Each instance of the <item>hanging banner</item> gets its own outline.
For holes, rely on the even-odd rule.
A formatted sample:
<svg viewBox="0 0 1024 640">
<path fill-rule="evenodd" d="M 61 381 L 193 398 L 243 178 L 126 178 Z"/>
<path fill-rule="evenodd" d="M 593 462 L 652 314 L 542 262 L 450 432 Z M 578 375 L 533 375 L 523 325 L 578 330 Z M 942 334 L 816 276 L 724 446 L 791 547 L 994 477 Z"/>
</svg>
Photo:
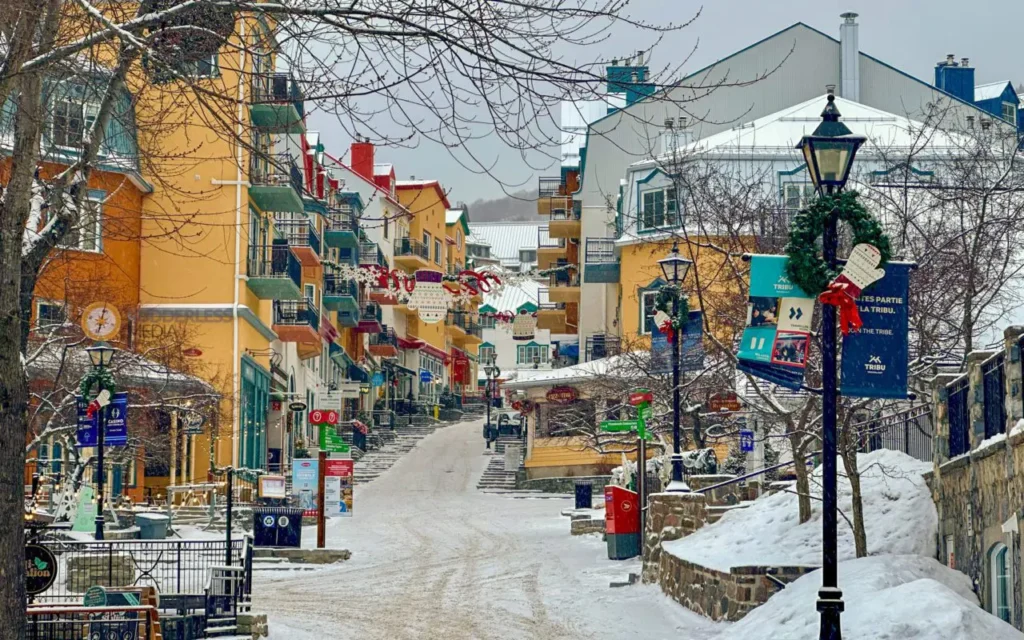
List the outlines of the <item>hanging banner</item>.
<svg viewBox="0 0 1024 640">
<path fill-rule="evenodd" d="M 863 325 L 860 331 L 850 333 L 843 338 L 841 370 L 841 393 L 846 396 L 876 398 L 906 398 L 908 382 L 908 305 L 910 265 L 903 263 L 891 263 L 885 266 L 885 276 L 864 289 L 856 302 Z"/>
<path fill-rule="evenodd" d="M 104 439 L 104 446 L 127 446 L 127 418 L 128 396 L 127 392 L 119 392 L 114 394 L 109 405 L 103 409 L 107 412 Z M 89 401 L 81 396 L 76 396 L 77 424 L 77 447 L 81 448 L 98 446 L 98 413 L 94 413 L 90 418 L 87 413 Z"/>
<path fill-rule="evenodd" d="M 682 340 L 680 358 L 680 366 L 682 371 L 691 372 L 701 371 L 704 367 L 703 326 L 702 310 L 689 311 L 688 320 L 682 331 Z M 655 329 L 651 337 L 651 353 L 650 374 L 667 374 L 672 372 L 671 359 L 671 345 L 666 334 L 659 330 Z"/>
<path fill-rule="evenodd" d="M 738 355 L 740 370 L 787 388 L 798 390 L 802 385 L 809 350 L 811 323 L 814 307 L 814 299 L 789 280 L 786 272 L 787 256 L 756 255 L 751 258 L 750 291 L 748 305 L 747 326 L 743 334 Z"/>
</svg>

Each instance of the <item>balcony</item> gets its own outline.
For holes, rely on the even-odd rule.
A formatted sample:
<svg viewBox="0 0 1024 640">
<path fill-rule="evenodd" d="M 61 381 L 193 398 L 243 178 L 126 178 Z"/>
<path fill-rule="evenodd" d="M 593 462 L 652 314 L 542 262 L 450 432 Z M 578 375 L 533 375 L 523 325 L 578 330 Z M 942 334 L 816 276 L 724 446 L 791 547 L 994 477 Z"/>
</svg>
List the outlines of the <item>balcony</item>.
<svg viewBox="0 0 1024 640">
<path fill-rule="evenodd" d="M 566 307 L 564 303 L 542 302 L 537 311 L 537 329 L 545 329 L 559 334 L 570 333 L 567 329 L 566 314 Z M 543 301 L 546 289 L 541 289 L 540 293 Z"/>
<path fill-rule="evenodd" d="M 313 357 L 321 352 L 320 320 L 319 313 L 315 305 L 308 299 L 294 301 L 275 301 L 273 309 L 273 329 L 278 335 L 281 341 L 297 343 L 299 356 L 303 359 Z"/>
<path fill-rule="evenodd" d="M 554 239 L 550 237 L 548 226 L 542 226 L 538 228 L 538 237 L 537 260 L 539 269 L 547 269 L 556 265 L 560 260 L 564 262 L 567 258 L 567 241 L 564 239 Z"/>
<path fill-rule="evenodd" d="M 559 211 L 563 212 L 563 217 L 573 209 L 573 198 L 568 192 L 566 183 L 561 176 L 554 177 L 542 177 L 538 179 L 538 189 L 537 210 L 539 215 L 551 216 L 553 212 Z"/>
<path fill-rule="evenodd" d="M 574 201 L 569 209 L 554 209 L 551 213 L 550 220 L 548 226 L 548 233 L 551 238 L 579 238 L 581 233 L 581 202 Z"/>
<path fill-rule="evenodd" d="M 478 321 L 474 319 L 475 312 L 463 311 L 449 311 L 447 320 L 447 324 L 451 329 L 453 341 L 463 345 L 468 344 L 478 344 L 482 342 L 482 328 Z"/>
<path fill-rule="evenodd" d="M 378 333 L 383 330 L 382 319 L 382 310 L 380 304 L 366 300 L 362 302 L 360 310 L 360 318 L 355 330 L 361 333 Z"/>
<path fill-rule="evenodd" d="M 328 354 L 333 363 L 341 367 L 347 367 L 351 360 L 343 348 L 339 345 L 335 343 L 331 343 L 329 346 Z"/>
<path fill-rule="evenodd" d="M 417 269 L 432 268 L 438 267 L 430 259 L 430 248 L 418 241 L 410 238 L 400 238 L 395 245 L 395 261 L 396 265 L 408 271 L 413 271 Z"/>
<path fill-rule="evenodd" d="M 618 283 L 620 278 L 620 262 L 615 252 L 614 239 L 596 238 L 587 238 L 584 257 L 585 262 L 583 283 Z"/>
<path fill-rule="evenodd" d="M 329 247 L 341 249 L 355 249 L 359 247 L 357 219 L 350 205 L 344 205 L 329 209 L 324 218 L 324 242 Z"/>
<path fill-rule="evenodd" d="M 371 266 L 373 265 L 387 267 L 388 265 L 383 252 L 375 242 L 361 242 L 359 245 L 359 266 Z"/>
<path fill-rule="evenodd" d="M 246 272 L 248 286 L 260 300 L 302 300 L 301 278 L 302 272 L 301 264 L 284 242 L 278 244 L 268 245 L 250 245 Z"/>
<path fill-rule="evenodd" d="M 251 157 L 249 176 L 249 197 L 262 212 L 281 212 L 304 213 L 304 205 L 301 196 L 303 192 L 303 176 L 298 166 L 289 154 L 273 154 L 268 156 L 254 152 Z"/>
<path fill-rule="evenodd" d="M 373 355 L 379 357 L 397 357 L 399 354 L 397 337 L 393 329 L 384 326 L 380 332 L 369 335 L 369 352 Z"/>
<path fill-rule="evenodd" d="M 324 281 L 322 298 L 323 306 L 338 313 L 338 323 L 343 326 L 353 327 L 357 325 L 359 320 L 358 285 L 354 280 L 343 278 L 339 275 L 327 273 L 324 277 Z"/>
<path fill-rule="evenodd" d="M 621 339 L 617 336 L 598 334 L 587 336 L 585 346 L 585 362 L 621 354 Z"/>
<path fill-rule="evenodd" d="M 549 287 L 547 290 L 547 300 L 550 302 L 561 303 L 578 303 L 580 300 L 580 277 L 573 266 L 568 269 L 556 272 L 549 276 Z M 559 264 L 555 266 L 566 266 L 563 264 Z"/>
<path fill-rule="evenodd" d="M 321 262 L 321 240 L 312 219 L 302 217 L 292 218 L 276 217 L 274 225 L 279 235 L 287 241 L 288 245 L 303 266 L 310 267 L 319 266 Z"/>
<path fill-rule="evenodd" d="M 265 132 L 291 134 L 302 134 L 305 129 L 303 121 L 304 113 L 303 97 L 299 86 L 290 75 L 282 73 L 256 74 L 252 80 L 252 96 L 249 108 L 250 116 L 253 127 Z"/>
</svg>

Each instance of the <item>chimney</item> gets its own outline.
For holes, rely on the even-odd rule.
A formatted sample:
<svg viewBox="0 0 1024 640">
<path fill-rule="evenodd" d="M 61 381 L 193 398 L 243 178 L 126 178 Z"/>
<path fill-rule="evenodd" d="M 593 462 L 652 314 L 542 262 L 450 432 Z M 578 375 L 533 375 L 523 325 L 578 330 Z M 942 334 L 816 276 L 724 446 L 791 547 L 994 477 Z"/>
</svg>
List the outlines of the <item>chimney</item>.
<svg viewBox="0 0 1024 640">
<path fill-rule="evenodd" d="M 369 181 L 373 182 L 374 161 L 375 149 L 373 144 L 367 138 L 360 142 L 357 135 L 357 140 L 351 144 L 351 167 L 354 172 Z"/>
<path fill-rule="evenodd" d="M 675 122 L 673 118 L 669 117 L 664 120 L 664 129 L 661 134 L 660 154 L 665 155 L 672 154 L 678 147 L 678 137 L 675 128 Z"/>
<path fill-rule="evenodd" d="M 975 100 L 974 88 L 975 84 L 975 69 L 969 66 L 969 59 L 964 57 L 959 65 L 954 54 L 947 54 L 945 61 L 937 64 L 935 70 L 935 87 L 949 94 L 962 101 L 973 104 Z"/>
<path fill-rule="evenodd" d="M 856 102 L 860 102 L 859 37 L 857 20 L 858 14 L 853 12 L 847 12 L 840 15 L 844 20 L 840 28 L 840 63 L 841 97 Z"/>
<path fill-rule="evenodd" d="M 959 65 L 963 68 L 965 68 L 969 67 L 969 58 L 965 57 L 964 56 L 961 60 L 961 65 Z"/>
</svg>

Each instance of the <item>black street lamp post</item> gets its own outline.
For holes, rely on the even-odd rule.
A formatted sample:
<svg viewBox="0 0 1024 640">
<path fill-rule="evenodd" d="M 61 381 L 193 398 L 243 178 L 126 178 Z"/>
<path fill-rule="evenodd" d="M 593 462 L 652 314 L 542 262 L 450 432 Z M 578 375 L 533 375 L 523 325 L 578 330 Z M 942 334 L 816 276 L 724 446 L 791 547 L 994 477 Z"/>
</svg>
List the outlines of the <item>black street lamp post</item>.
<svg viewBox="0 0 1024 640">
<path fill-rule="evenodd" d="M 820 613 L 820 640 L 842 640 L 840 619 L 844 606 L 837 576 L 837 410 L 838 393 L 836 371 L 837 360 L 836 307 L 825 303 L 823 307 L 821 333 L 822 338 L 823 520 L 823 554 L 822 585 L 818 595 L 817 608 Z M 840 114 L 834 103 L 834 87 L 829 86 L 827 104 L 822 114 L 822 121 L 811 135 L 803 137 L 797 148 L 803 153 L 811 179 L 819 195 L 824 191 L 828 196 L 841 191 L 847 182 L 856 152 L 865 141 L 864 136 L 856 136 L 839 120 Z M 834 211 L 828 219 L 822 238 L 823 258 L 833 271 L 837 266 L 837 218 Z"/>
<path fill-rule="evenodd" d="M 95 540 L 104 540 L 104 509 L 105 475 L 104 452 L 105 446 L 106 406 L 101 406 L 97 413 L 97 446 L 98 450 L 97 459 L 97 512 L 95 520 Z M 115 351 L 113 347 L 101 342 L 85 349 L 95 371 L 99 376 L 109 366 Z M 97 396 L 104 391 L 101 386 Z"/>
<path fill-rule="evenodd" d="M 679 319 L 679 330 L 672 331 L 670 340 L 673 396 L 673 438 L 672 479 L 666 491 L 688 492 L 689 488 L 683 479 L 683 468 L 681 450 L 680 421 L 681 417 L 681 383 L 680 346 L 682 339 L 682 329 L 686 324 L 687 318 Z M 693 262 L 679 255 L 678 245 L 674 244 L 670 256 L 658 261 L 669 287 L 675 287 L 677 293 L 672 302 L 672 320 L 676 321 L 679 311 L 679 297 L 683 295 L 682 284 Z"/>
<path fill-rule="evenodd" d="M 488 449 L 490 446 L 491 412 L 491 406 L 493 402 L 493 394 L 494 396 L 493 383 L 500 374 L 500 369 L 496 366 L 494 357 L 492 357 L 489 363 L 485 366 L 486 384 L 485 392 L 487 408 L 486 427 Z"/>
</svg>

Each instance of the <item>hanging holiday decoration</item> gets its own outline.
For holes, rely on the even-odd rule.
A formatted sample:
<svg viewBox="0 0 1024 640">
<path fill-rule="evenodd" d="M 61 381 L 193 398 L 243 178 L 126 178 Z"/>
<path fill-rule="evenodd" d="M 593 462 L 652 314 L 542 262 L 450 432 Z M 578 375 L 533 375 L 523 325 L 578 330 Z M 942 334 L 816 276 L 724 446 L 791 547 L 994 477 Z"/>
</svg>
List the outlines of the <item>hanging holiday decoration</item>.
<svg viewBox="0 0 1024 640">
<path fill-rule="evenodd" d="M 500 312 L 483 312 L 479 313 L 479 318 L 493 318 L 498 323 L 504 323 L 509 324 L 513 323 L 516 318 L 516 314 L 510 311 L 504 311 Z"/>
<path fill-rule="evenodd" d="M 681 331 L 689 317 L 689 308 L 687 296 L 683 295 L 678 287 L 674 285 L 663 285 L 656 296 L 655 303 L 656 312 L 654 319 L 657 327 L 671 341 L 676 331 Z M 676 301 L 676 313 L 672 313 L 673 301 Z"/>
<path fill-rule="evenodd" d="M 442 284 L 443 275 L 440 271 L 426 270 L 418 270 L 415 274 L 415 284 L 408 301 L 408 307 L 413 310 L 417 310 L 419 318 L 426 323 L 432 324 L 445 320 L 449 307 L 449 297 Z"/>
<path fill-rule="evenodd" d="M 788 257 L 787 274 L 792 282 L 809 295 L 816 296 L 828 290 L 830 284 L 838 275 L 826 264 L 817 247 L 817 240 L 823 233 L 828 218 L 834 211 L 839 220 L 846 222 L 853 231 L 853 245 L 867 244 L 878 250 L 879 259 L 875 266 L 883 268 L 891 256 L 890 241 L 880 225 L 859 201 L 857 193 L 850 191 L 819 197 L 807 208 L 798 213 L 792 224 L 786 251 Z"/>
<path fill-rule="evenodd" d="M 830 304 L 838 307 L 841 332 L 845 336 L 851 331 L 858 332 L 863 325 L 856 302 L 862 290 L 885 275 L 885 270 L 876 268 L 881 260 L 881 252 L 875 247 L 868 244 L 858 244 L 854 248 L 840 275 L 828 285 L 828 289 L 818 297 L 823 304 Z"/>
<path fill-rule="evenodd" d="M 512 323 L 513 340 L 522 341 L 533 340 L 537 324 L 537 314 L 526 309 L 521 309 Z"/>
</svg>

